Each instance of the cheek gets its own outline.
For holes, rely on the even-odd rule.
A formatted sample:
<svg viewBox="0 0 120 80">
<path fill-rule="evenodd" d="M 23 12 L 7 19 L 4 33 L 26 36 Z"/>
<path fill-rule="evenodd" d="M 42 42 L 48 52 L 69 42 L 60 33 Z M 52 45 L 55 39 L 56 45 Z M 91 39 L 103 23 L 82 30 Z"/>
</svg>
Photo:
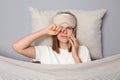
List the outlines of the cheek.
<svg viewBox="0 0 120 80">
<path fill-rule="evenodd" d="M 68 32 L 68 37 L 71 37 L 72 33 L 72 31 Z"/>
</svg>

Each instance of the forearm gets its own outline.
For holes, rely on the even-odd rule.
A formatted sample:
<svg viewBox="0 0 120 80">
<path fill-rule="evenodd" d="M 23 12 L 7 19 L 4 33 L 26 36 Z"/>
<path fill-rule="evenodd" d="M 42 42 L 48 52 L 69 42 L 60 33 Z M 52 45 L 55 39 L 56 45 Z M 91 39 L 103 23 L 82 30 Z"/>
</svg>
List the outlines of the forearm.
<svg viewBox="0 0 120 80">
<path fill-rule="evenodd" d="M 30 46 L 32 42 L 36 40 L 41 37 L 46 35 L 46 33 L 44 29 L 42 29 L 38 31 L 30 34 L 16 41 L 13 45 L 13 47 L 21 49 L 24 49 Z"/>
<path fill-rule="evenodd" d="M 77 64 L 82 63 L 81 59 L 77 56 L 72 57 L 74 58 L 75 64 Z"/>
</svg>

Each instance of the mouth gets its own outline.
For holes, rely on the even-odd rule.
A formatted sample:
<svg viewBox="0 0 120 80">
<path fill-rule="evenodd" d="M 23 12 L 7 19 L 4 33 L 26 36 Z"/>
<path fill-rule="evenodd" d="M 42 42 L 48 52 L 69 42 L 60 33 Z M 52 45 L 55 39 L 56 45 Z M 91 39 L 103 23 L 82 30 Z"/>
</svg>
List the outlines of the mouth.
<svg viewBox="0 0 120 80">
<path fill-rule="evenodd" d="M 63 38 L 69 38 L 66 36 L 60 36 Z"/>
</svg>

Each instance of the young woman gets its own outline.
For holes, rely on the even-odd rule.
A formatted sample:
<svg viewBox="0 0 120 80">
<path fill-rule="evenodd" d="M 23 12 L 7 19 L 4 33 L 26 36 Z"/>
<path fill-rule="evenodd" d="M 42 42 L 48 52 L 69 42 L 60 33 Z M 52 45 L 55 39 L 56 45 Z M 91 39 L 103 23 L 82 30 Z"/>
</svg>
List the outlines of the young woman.
<svg viewBox="0 0 120 80">
<path fill-rule="evenodd" d="M 91 60 L 88 48 L 85 46 L 79 46 L 78 42 L 76 38 L 77 18 L 76 20 L 76 16 L 69 12 L 59 12 L 54 16 L 52 20 L 52 24 L 36 32 L 30 34 L 16 41 L 13 45 L 13 49 L 17 52 L 23 55 L 41 62 L 41 64 L 75 64 L 85 62 L 91 61 Z M 44 36 L 45 36 L 48 35 L 52 36 L 53 41 L 52 46 L 32 46 L 31 43 L 36 40 L 43 37 Z"/>
</svg>

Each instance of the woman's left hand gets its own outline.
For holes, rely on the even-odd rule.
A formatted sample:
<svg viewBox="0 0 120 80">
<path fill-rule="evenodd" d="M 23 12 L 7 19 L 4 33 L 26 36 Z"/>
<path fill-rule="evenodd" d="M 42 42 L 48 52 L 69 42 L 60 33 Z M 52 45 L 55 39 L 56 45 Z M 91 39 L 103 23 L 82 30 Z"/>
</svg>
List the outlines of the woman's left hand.
<svg viewBox="0 0 120 80">
<path fill-rule="evenodd" d="M 79 46 L 78 41 L 73 34 L 72 34 L 69 40 L 71 44 L 72 48 L 72 55 L 76 63 L 80 63 L 81 61 L 79 57 L 78 50 L 79 50 Z"/>
<path fill-rule="evenodd" d="M 72 34 L 69 40 L 71 44 L 72 48 L 72 56 L 78 56 L 78 51 L 79 47 L 78 42 L 74 35 Z"/>
</svg>

